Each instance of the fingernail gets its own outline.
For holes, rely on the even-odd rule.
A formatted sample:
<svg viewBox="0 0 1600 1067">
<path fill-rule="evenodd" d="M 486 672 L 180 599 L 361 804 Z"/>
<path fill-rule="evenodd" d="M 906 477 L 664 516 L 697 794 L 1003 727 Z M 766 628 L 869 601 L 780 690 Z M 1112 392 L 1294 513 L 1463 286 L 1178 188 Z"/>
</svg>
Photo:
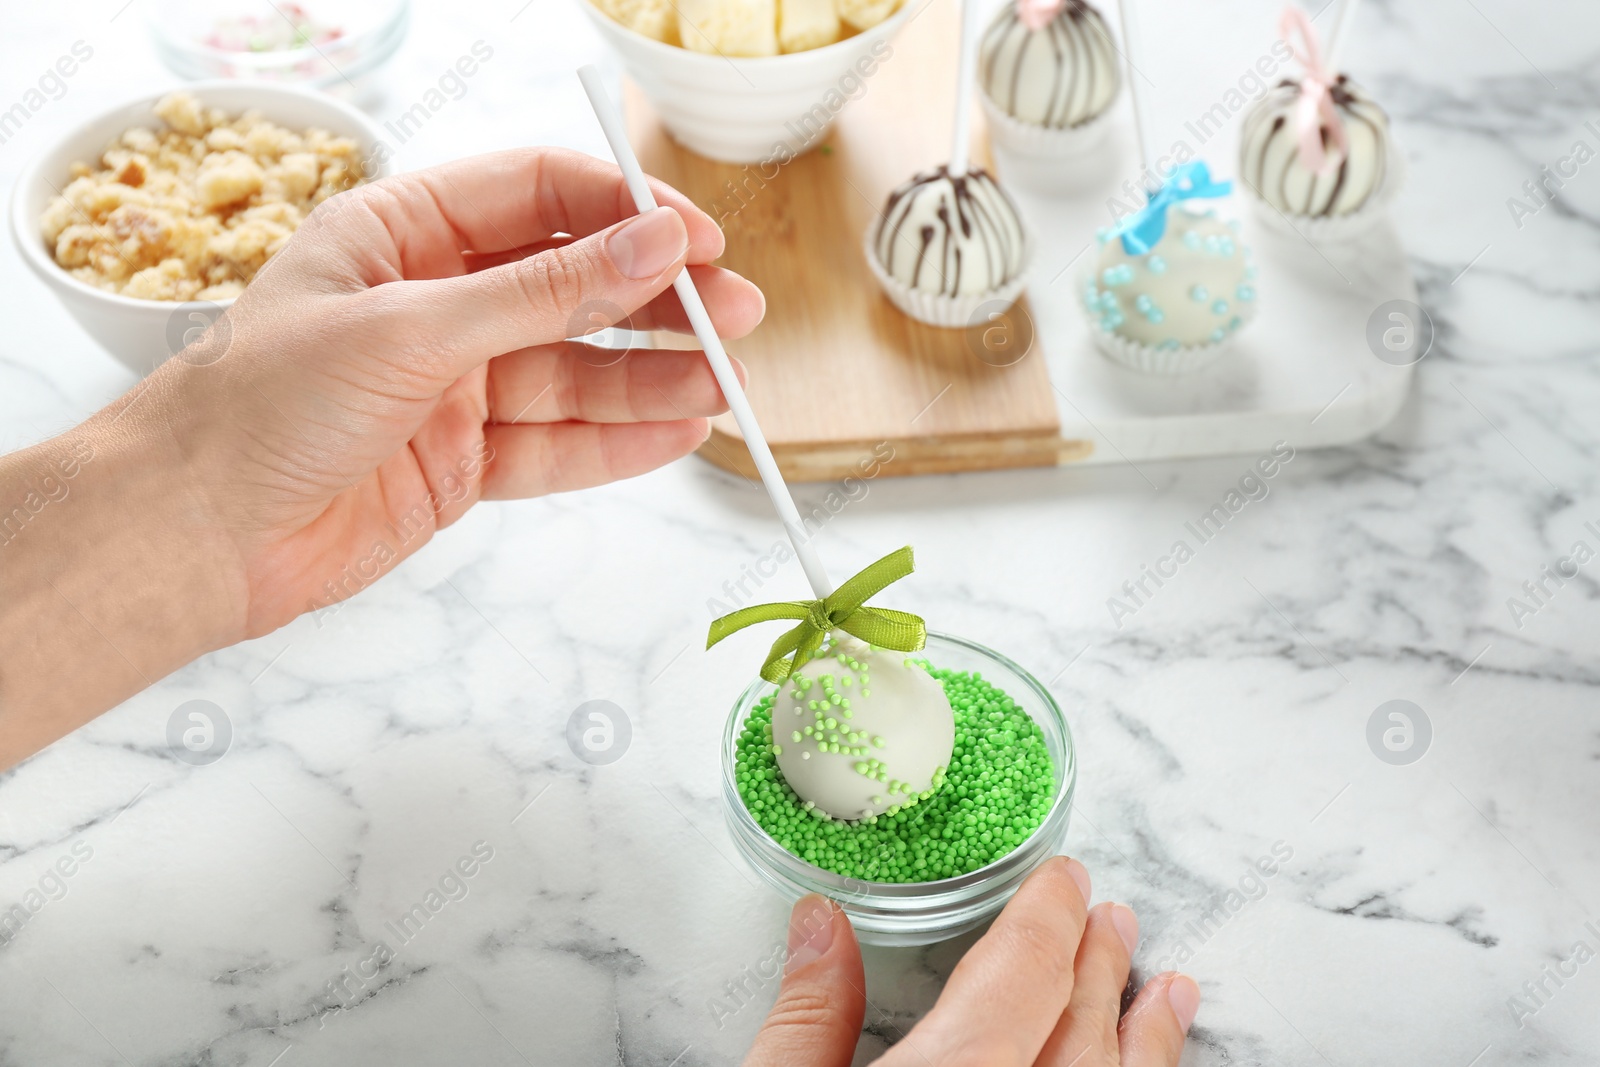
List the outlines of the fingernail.
<svg viewBox="0 0 1600 1067">
<path fill-rule="evenodd" d="M 1136 915 L 1132 910 L 1124 905 L 1118 904 L 1111 908 L 1111 920 L 1113 925 L 1131 956 L 1134 952 L 1138 943 L 1139 925 Z"/>
<path fill-rule="evenodd" d="M 1067 863 L 1067 871 L 1080 890 L 1082 897 L 1086 904 L 1090 901 L 1092 887 L 1089 874 L 1084 866 L 1078 860 L 1068 858 Z"/>
<path fill-rule="evenodd" d="M 787 975 L 804 967 L 826 953 L 833 939 L 833 906 L 827 899 L 812 893 L 798 901 L 791 915 L 784 974 Z"/>
<path fill-rule="evenodd" d="M 605 250 L 623 276 L 635 279 L 653 278 L 672 265 L 687 249 L 687 233 L 682 221 L 676 212 L 668 208 L 656 208 L 632 220 L 607 238 Z"/>
<path fill-rule="evenodd" d="M 1193 979 L 1185 975 L 1179 974 L 1168 984 L 1168 999 L 1183 1032 L 1187 1034 L 1197 1013 L 1201 997 L 1199 988 Z"/>
</svg>

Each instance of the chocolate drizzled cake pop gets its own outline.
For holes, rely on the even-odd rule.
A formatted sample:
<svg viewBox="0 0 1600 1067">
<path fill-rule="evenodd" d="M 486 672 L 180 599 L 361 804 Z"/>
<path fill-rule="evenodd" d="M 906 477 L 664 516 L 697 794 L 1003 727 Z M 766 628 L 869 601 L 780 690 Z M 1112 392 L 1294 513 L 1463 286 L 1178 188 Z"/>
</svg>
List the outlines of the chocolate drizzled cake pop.
<svg viewBox="0 0 1600 1067">
<path fill-rule="evenodd" d="M 916 175 L 893 190 L 873 235 L 872 249 L 883 272 L 900 284 L 923 293 L 952 297 L 988 293 L 1001 289 L 1020 276 L 1024 261 L 1025 237 L 1017 207 L 985 170 L 970 170 L 958 177 L 942 166 Z"/>
<path fill-rule="evenodd" d="M 986 29 L 979 46 L 979 84 L 990 103 L 1021 123 L 1052 129 L 1077 127 L 1101 115 L 1115 98 L 1120 85 L 1117 53 L 1102 15 L 1084 0 L 1020 0 L 1004 5 Z"/>
<path fill-rule="evenodd" d="M 1286 81 L 1275 87 L 1250 111 L 1243 124 L 1239 168 L 1240 178 L 1268 204 L 1291 216 L 1323 217 L 1345 215 L 1360 209 L 1383 184 L 1389 167 L 1389 123 L 1384 110 L 1343 74 L 1326 90 L 1342 131 L 1320 120 L 1313 135 L 1321 146 L 1321 159 L 1308 162 L 1303 153 L 1304 92 L 1302 83 Z"/>
<path fill-rule="evenodd" d="M 1341 240 L 1355 237 L 1384 217 L 1381 209 L 1399 184 L 1398 161 L 1392 149 L 1387 115 L 1370 97 L 1338 70 L 1338 56 L 1349 37 L 1359 0 L 1342 0 L 1326 56 L 1309 17 L 1295 5 L 1286 6 L 1280 17 L 1279 31 L 1302 68 L 1300 80 L 1287 80 L 1274 87 L 1246 114 L 1240 135 L 1239 177 L 1264 210 L 1259 213 L 1270 227 L 1315 239 Z"/>
<path fill-rule="evenodd" d="M 1007 307 L 1021 295 L 1028 249 L 1023 222 L 1015 204 L 986 171 L 970 166 L 970 123 L 977 45 L 973 0 L 964 0 L 951 157 L 947 165 L 918 173 L 892 190 L 875 226 L 870 229 L 865 240 L 868 263 L 887 296 L 905 314 L 929 325 L 960 329 L 972 325 L 982 310 L 997 302 Z"/>
</svg>

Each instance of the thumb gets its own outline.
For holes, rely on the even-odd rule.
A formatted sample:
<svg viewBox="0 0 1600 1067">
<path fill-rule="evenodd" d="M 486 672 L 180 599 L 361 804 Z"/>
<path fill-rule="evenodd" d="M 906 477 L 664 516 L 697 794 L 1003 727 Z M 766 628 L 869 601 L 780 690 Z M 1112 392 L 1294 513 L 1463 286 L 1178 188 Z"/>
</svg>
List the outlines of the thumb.
<svg viewBox="0 0 1600 1067">
<path fill-rule="evenodd" d="M 860 1034 L 865 1008 L 863 964 L 854 932 L 842 909 L 824 897 L 814 894 L 800 898 L 791 913 L 785 969 L 778 997 L 745 1061 L 745 1067 L 849 1067 Z"/>
<path fill-rule="evenodd" d="M 493 357 L 515 350 L 559 342 L 619 322 L 665 290 L 675 280 L 689 253 L 688 233 L 681 215 L 671 208 L 659 207 L 591 235 L 503 265 L 452 278 L 394 283 L 368 291 L 375 296 L 394 296 L 397 306 L 384 309 L 404 320 L 402 329 L 432 352 L 446 351 L 451 366 L 440 369 L 460 376 Z"/>
</svg>

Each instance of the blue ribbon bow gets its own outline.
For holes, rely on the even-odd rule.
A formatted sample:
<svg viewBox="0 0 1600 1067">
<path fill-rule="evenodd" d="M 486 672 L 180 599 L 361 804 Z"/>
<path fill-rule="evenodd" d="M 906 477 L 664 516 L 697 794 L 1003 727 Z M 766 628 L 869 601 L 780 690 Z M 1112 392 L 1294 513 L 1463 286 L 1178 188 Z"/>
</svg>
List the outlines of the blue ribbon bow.
<svg viewBox="0 0 1600 1067">
<path fill-rule="evenodd" d="M 1165 236 L 1168 209 L 1181 201 L 1194 198 L 1216 198 L 1228 195 L 1232 187 L 1231 181 L 1213 182 L 1206 163 L 1196 160 L 1176 168 L 1157 191 L 1151 194 L 1146 205 L 1137 212 L 1124 218 L 1112 230 L 1112 236 L 1121 238 L 1124 251 L 1131 255 L 1142 255 L 1151 251 Z"/>
</svg>

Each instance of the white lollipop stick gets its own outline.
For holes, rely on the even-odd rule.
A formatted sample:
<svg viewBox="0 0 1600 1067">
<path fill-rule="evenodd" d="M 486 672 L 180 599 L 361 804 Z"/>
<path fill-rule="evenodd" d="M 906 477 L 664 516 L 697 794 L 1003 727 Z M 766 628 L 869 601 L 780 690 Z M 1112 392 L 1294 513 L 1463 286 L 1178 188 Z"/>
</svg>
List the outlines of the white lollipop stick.
<svg viewBox="0 0 1600 1067">
<path fill-rule="evenodd" d="M 825 598 L 834 589 L 809 539 L 791 495 L 687 268 L 683 269 L 673 284 L 748 448 L 764 486 L 788 536 L 816 597 Z M 578 74 L 640 214 L 658 206 L 627 136 L 621 117 L 604 89 L 598 70 L 591 65 L 580 68 Z"/>
<path fill-rule="evenodd" d="M 1137 69 L 1137 60 L 1144 56 L 1138 14 L 1135 8 L 1135 0 L 1119 0 L 1119 13 L 1121 25 L 1126 73 L 1135 122 L 1136 135 L 1143 173 L 1149 173 L 1158 183 L 1161 177 L 1150 170 L 1157 155 L 1149 140 L 1148 124 L 1149 120 L 1148 103 L 1142 77 Z"/>
<path fill-rule="evenodd" d="M 1340 7 L 1337 19 L 1329 36 L 1324 63 L 1325 68 L 1331 77 L 1336 78 L 1341 70 L 1339 65 L 1344 46 L 1350 37 L 1351 27 L 1355 20 L 1354 16 L 1359 6 L 1359 0 L 1344 0 Z"/>
<path fill-rule="evenodd" d="M 951 177 L 960 178 L 968 172 L 970 159 L 970 134 L 975 61 L 978 41 L 975 26 L 975 0 L 960 0 L 961 6 L 956 106 L 950 160 L 947 170 Z"/>
</svg>

